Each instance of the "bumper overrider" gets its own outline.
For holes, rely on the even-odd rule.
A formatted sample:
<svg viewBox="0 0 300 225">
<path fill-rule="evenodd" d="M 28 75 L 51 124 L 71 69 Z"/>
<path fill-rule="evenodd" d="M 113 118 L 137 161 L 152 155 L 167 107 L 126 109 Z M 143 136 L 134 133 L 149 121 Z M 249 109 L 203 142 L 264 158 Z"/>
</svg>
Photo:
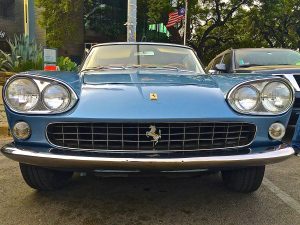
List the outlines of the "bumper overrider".
<svg viewBox="0 0 300 225">
<path fill-rule="evenodd" d="M 160 171 L 171 170 L 211 169 L 216 168 L 258 166 L 280 162 L 290 157 L 295 153 L 293 148 L 284 144 L 273 147 L 266 147 L 263 149 L 252 151 L 248 154 L 239 155 L 223 156 L 196 157 L 182 158 L 128 158 L 96 157 L 78 156 L 55 154 L 48 152 L 38 152 L 28 147 L 17 148 L 13 143 L 5 146 L 0 151 L 7 157 L 13 160 L 26 164 L 52 168 L 67 169 L 81 169 L 94 170 L 98 169 L 131 170 L 156 170 Z"/>
</svg>

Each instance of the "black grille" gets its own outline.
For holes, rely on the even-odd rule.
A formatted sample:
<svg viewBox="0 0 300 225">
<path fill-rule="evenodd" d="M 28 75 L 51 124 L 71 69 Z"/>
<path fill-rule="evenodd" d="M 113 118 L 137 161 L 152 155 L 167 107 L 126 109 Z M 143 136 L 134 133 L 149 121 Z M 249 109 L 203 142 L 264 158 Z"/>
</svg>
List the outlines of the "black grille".
<svg viewBox="0 0 300 225">
<path fill-rule="evenodd" d="M 296 74 L 295 76 L 294 74 L 294 78 L 300 87 L 300 74 Z"/>
<path fill-rule="evenodd" d="M 292 107 L 296 108 L 300 108 L 300 98 L 295 98 L 294 106 Z"/>
<path fill-rule="evenodd" d="M 50 124 L 47 129 L 47 135 L 50 142 L 56 146 L 78 150 L 86 150 L 91 152 L 108 151 L 118 151 L 122 152 L 127 151 L 151 151 L 155 150 L 160 151 L 187 151 L 206 150 L 230 148 L 245 146 L 250 144 L 254 138 L 256 130 L 256 125 L 245 123 L 236 123 L 224 122 L 210 123 L 204 122 L 202 123 L 60 123 Z M 155 134 L 162 136 L 156 144 L 149 130 L 152 125 L 156 128 Z"/>
</svg>

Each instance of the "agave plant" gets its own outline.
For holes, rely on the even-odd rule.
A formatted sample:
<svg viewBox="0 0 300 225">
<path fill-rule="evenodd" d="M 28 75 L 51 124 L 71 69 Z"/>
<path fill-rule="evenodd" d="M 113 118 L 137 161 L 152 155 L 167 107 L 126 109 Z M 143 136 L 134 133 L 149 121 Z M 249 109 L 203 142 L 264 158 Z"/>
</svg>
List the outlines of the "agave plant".
<svg viewBox="0 0 300 225">
<path fill-rule="evenodd" d="M 17 36 L 12 40 L 7 41 L 11 49 L 10 55 L 0 50 L 0 70 L 5 71 L 20 72 L 30 70 L 35 70 L 42 69 L 42 47 L 37 44 L 34 40 L 30 40 L 28 36 L 23 35 Z"/>
</svg>

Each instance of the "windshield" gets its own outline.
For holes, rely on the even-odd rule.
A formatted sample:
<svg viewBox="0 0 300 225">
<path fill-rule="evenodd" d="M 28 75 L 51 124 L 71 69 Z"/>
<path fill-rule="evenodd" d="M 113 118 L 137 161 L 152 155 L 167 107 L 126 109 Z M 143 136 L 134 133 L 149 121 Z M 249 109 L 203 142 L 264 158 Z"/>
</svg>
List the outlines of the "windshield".
<svg viewBox="0 0 300 225">
<path fill-rule="evenodd" d="M 239 68 L 254 66 L 258 66 L 279 65 L 299 65 L 300 67 L 300 53 L 297 52 L 292 50 L 282 49 L 278 49 L 274 50 L 270 49 L 262 50 L 264 49 L 261 49 L 257 50 L 237 50 L 235 54 L 236 54 L 236 67 Z"/>
<path fill-rule="evenodd" d="M 115 45 L 106 45 L 94 47 L 89 54 L 83 66 L 82 70 L 105 69 L 119 69 L 136 68 L 159 69 L 172 69 L 190 71 L 198 73 L 204 74 L 204 72 L 199 61 L 194 52 L 190 49 L 181 47 L 160 45 L 134 44 L 117 44 Z"/>
</svg>

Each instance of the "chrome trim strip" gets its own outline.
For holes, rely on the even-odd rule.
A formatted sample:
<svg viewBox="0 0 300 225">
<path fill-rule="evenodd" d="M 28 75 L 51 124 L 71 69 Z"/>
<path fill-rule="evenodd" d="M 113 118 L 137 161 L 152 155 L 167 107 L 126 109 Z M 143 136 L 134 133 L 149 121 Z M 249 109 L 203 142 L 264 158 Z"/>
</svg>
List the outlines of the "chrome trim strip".
<svg viewBox="0 0 300 225">
<path fill-rule="evenodd" d="M 189 46 L 188 46 L 177 44 L 166 43 L 152 42 L 109 42 L 107 43 L 103 43 L 97 44 L 92 46 L 91 49 L 95 47 L 103 46 L 118 45 L 151 45 L 168 46 L 179 47 L 189 49 L 194 49 Z"/>
<path fill-rule="evenodd" d="M 21 113 L 21 111 L 15 110 L 13 108 L 8 101 L 6 97 L 6 94 L 7 86 L 13 82 L 14 80 L 21 79 L 28 80 L 37 88 L 38 94 L 38 100 L 36 104 L 28 110 L 29 113 L 32 109 L 36 108 L 41 100 L 42 97 L 40 88 L 34 79 L 29 77 L 24 76 L 24 77 L 21 76 L 19 77 L 15 75 L 10 78 L 9 78 L 3 87 L 3 98 L 4 102 L 8 107 L 10 109 L 15 112 L 20 113 Z"/>
<path fill-rule="evenodd" d="M 270 164 L 280 162 L 290 157 L 295 153 L 293 148 L 282 145 L 276 147 L 272 150 L 266 152 L 242 155 L 224 156 L 202 157 L 157 159 L 145 158 L 123 158 L 101 157 L 86 157 L 78 156 L 58 155 L 49 153 L 35 152 L 28 149 L 20 149 L 11 144 L 2 147 L 1 151 L 6 157 L 19 162 L 33 165 L 53 168 L 90 169 L 123 169 L 154 170 L 178 170 L 189 169 L 212 168 L 233 167 L 256 166 Z"/>
<path fill-rule="evenodd" d="M 224 121 L 206 121 L 200 122 L 202 121 L 194 122 L 177 122 L 179 121 L 171 122 L 165 121 L 163 122 L 156 122 L 159 123 L 165 124 L 174 123 L 224 123 L 241 123 L 250 124 L 255 126 L 255 132 L 254 136 L 252 140 L 249 144 L 241 146 L 237 146 L 231 147 L 221 148 L 194 150 L 181 150 L 175 151 L 177 150 L 163 151 L 153 151 L 155 150 L 149 151 L 143 151 L 137 150 L 136 153 L 163 153 L 170 152 L 168 153 L 183 151 L 189 152 L 202 151 L 209 151 L 229 149 L 240 149 L 248 147 L 255 141 L 257 133 L 257 126 L 255 123 L 251 123 L 239 121 L 228 122 Z M 49 125 L 63 123 L 96 123 L 94 122 L 54 122 L 47 124 L 45 131 L 46 140 L 47 140 L 50 145 L 54 148 L 58 148 L 64 150 L 79 150 L 76 148 L 70 148 L 56 145 L 51 142 L 48 136 L 48 131 L 47 133 L 48 127 Z M 101 152 L 106 153 L 118 152 L 127 153 L 132 153 L 135 151 L 133 150 L 101 150 Z M 95 150 L 96 149 L 79 149 L 83 151 Z M 105 123 L 110 123 L 108 122 L 102 122 Z M 147 123 L 152 123 L 150 122 L 144 122 Z M 134 123 L 136 122 L 131 122 Z"/>
<path fill-rule="evenodd" d="M 46 85 L 41 92 L 41 101 L 45 108 L 49 110 L 51 112 L 53 112 L 47 105 L 45 102 L 44 96 L 45 92 L 49 88 L 54 85 L 62 87 L 67 90 L 69 99 L 69 101 L 68 105 L 63 108 L 59 110 L 55 110 L 54 112 L 58 112 L 56 113 L 68 111 L 69 108 L 72 108 L 72 102 L 74 105 L 74 101 L 77 101 L 73 99 L 74 95 L 70 90 L 70 89 L 65 86 L 60 83 L 56 84 L 51 83 L 47 85 Z"/>
<path fill-rule="evenodd" d="M 21 73 L 20 74 L 16 74 L 8 79 L 3 87 L 3 89 L 2 93 L 5 105 L 12 111 L 16 113 L 23 114 L 38 115 L 49 114 L 54 115 L 64 113 L 72 109 L 76 104 L 79 98 L 77 94 L 75 92 L 72 87 L 65 82 L 61 80 L 50 77 L 42 76 L 37 75 L 39 74 Z M 5 89 L 6 91 L 7 85 L 14 80 L 20 78 L 31 79 L 37 86 L 40 92 L 40 97 L 39 101 L 43 104 L 42 99 L 42 93 L 46 86 L 51 85 L 51 82 L 56 82 L 61 85 L 65 86 L 69 91 L 71 96 L 70 102 L 68 107 L 66 107 L 65 111 L 52 111 L 48 110 L 34 111 L 30 111 L 24 112 L 15 110 L 10 107 L 6 99 Z M 46 85 L 42 90 L 40 87 L 36 82 L 36 80 L 44 80 L 50 84 Z"/>
</svg>

